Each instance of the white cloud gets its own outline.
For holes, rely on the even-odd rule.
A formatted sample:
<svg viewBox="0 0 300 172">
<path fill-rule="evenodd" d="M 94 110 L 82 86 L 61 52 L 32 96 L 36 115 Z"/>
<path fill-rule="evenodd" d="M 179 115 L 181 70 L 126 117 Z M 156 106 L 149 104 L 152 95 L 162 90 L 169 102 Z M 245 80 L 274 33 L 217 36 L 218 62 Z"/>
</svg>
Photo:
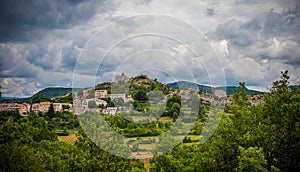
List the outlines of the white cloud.
<svg viewBox="0 0 300 172">
<path fill-rule="evenodd" d="M 211 43 L 213 48 L 214 48 L 214 49 L 218 54 L 218 55 L 222 57 L 226 57 L 229 53 L 228 46 L 228 41 L 226 40 L 223 40 L 219 41 L 215 41 Z"/>
<path fill-rule="evenodd" d="M 299 43 L 293 40 L 285 39 L 287 40 L 278 40 L 281 38 L 275 38 L 277 37 L 273 38 L 269 46 L 262 50 L 261 49 L 261 54 L 268 56 L 272 58 L 276 58 L 281 59 L 285 61 L 290 64 L 296 63 L 298 66 L 300 63 L 300 48 L 299 50 L 300 45 Z"/>
<path fill-rule="evenodd" d="M 82 50 L 89 50 L 85 55 L 82 51 L 83 58 L 78 60 L 78 64 L 88 64 L 80 69 L 79 77 L 83 80 L 92 82 L 95 77 L 95 73 L 102 57 L 119 41 L 124 40 L 124 42 L 117 45 L 109 55 L 108 59 L 104 60 L 98 72 L 100 80 L 112 79 L 117 66 L 124 65 L 121 69 L 133 74 L 138 70 L 154 68 L 163 69 L 182 79 L 188 80 L 186 68 L 181 64 L 186 64 L 190 70 L 196 74 L 197 82 L 209 83 L 210 78 L 214 79 L 213 83 L 219 83 L 224 76 L 222 65 L 224 68 L 228 84 L 236 84 L 240 81 L 245 81 L 254 87 L 264 87 L 271 84 L 274 80 L 279 78 L 280 70 L 288 69 L 291 76 L 291 83 L 300 84 L 299 76 L 300 54 L 299 46 L 300 31 L 299 9 L 294 9 L 299 2 L 295 0 L 284 1 L 278 0 L 269 1 L 219 0 L 187 1 L 183 3 L 179 0 L 171 0 L 161 1 L 157 0 L 147 1 L 140 0 L 128 1 L 91 1 L 73 5 L 64 12 L 60 8 L 59 3 L 53 13 L 59 14 L 57 19 L 54 15 L 50 15 L 49 23 L 54 22 L 52 28 L 47 29 L 39 27 L 25 32 L 29 41 L 15 42 L 4 42 L 0 44 L 0 53 L 1 59 L 0 74 L 2 81 L 6 88 L 4 96 L 23 96 L 47 86 L 71 86 L 73 69 L 77 59 Z M 146 17 L 140 20 L 129 19 L 118 22 L 122 17 L 154 13 L 152 18 Z M 151 36 L 131 37 L 136 33 L 150 32 L 170 36 L 166 37 Z M 146 59 L 141 60 L 135 57 L 123 64 L 125 58 L 137 53 Z M 98 31 L 102 32 L 93 37 L 96 41 L 85 46 L 86 42 Z M 58 27 L 57 22 L 66 20 L 69 16 L 69 22 L 63 23 L 65 27 Z M 210 44 L 203 38 L 202 42 L 202 31 L 209 40 Z M 218 54 L 218 59 L 210 47 L 206 45 L 211 45 Z M 151 53 L 150 49 L 162 51 L 159 53 Z M 195 57 L 189 48 L 195 51 L 199 57 Z M 113 23 L 109 27 L 105 29 L 109 23 Z M 70 15 L 76 15 L 78 20 Z M 172 60 L 172 55 L 178 60 Z M 200 33 L 193 29 L 200 29 Z M 173 16 L 170 18 L 164 16 L 166 15 Z"/>
<path fill-rule="evenodd" d="M 6 96 L 15 97 L 27 97 L 34 94 L 41 89 L 39 83 L 35 82 L 25 78 L 19 78 L 13 77 L 15 78 L 6 78 L 0 79 L 0 80 L 2 87 L 3 97 L 8 97 Z"/>
</svg>

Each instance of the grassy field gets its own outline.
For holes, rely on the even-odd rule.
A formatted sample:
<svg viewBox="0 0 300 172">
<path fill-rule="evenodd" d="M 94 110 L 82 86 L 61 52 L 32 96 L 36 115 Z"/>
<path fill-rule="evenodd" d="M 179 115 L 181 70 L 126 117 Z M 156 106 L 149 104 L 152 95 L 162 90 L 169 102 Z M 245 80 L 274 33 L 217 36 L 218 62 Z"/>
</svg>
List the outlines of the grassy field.
<svg viewBox="0 0 300 172">
<path fill-rule="evenodd" d="M 125 139 L 125 143 L 127 143 L 129 141 L 146 140 L 156 138 L 156 144 L 158 140 L 158 137 L 153 136 L 149 136 L 147 137 L 139 137 L 127 138 Z M 184 143 L 185 145 L 190 146 L 196 144 L 200 143 L 199 142 L 199 137 L 200 139 L 199 135 L 187 135 L 189 136 L 186 136 L 190 138 L 192 142 L 188 143 Z M 156 145 L 155 144 L 155 143 L 146 144 L 140 143 L 139 145 L 139 149 L 147 150 L 150 151 L 154 149 Z M 183 136 L 177 135 L 179 136 L 175 136 L 176 143 L 178 141 L 179 141 L 183 140 L 184 136 Z M 132 145 L 131 143 L 130 145 Z"/>
<path fill-rule="evenodd" d="M 172 122 L 174 120 L 170 117 L 160 117 L 158 121 L 163 122 Z"/>
<path fill-rule="evenodd" d="M 191 146 L 199 144 L 198 142 L 193 142 L 189 143 L 182 143 L 187 146 Z"/>
<path fill-rule="evenodd" d="M 200 136 L 198 135 L 189 135 L 186 137 L 190 137 L 193 142 L 199 142 Z"/>
<path fill-rule="evenodd" d="M 148 118 L 149 122 L 156 121 L 157 119 L 155 117 L 139 116 L 131 116 L 131 117 L 133 121 L 134 122 L 138 123 L 142 121 L 146 121 Z M 173 121 L 172 118 L 168 117 L 161 117 L 159 118 L 158 121 L 166 123 L 164 122 L 171 122 Z"/>
<path fill-rule="evenodd" d="M 77 139 L 77 137 L 75 133 L 73 133 L 67 136 L 58 136 L 58 140 L 64 142 L 68 144 L 74 144 Z"/>
<path fill-rule="evenodd" d="M 154 144 L 139 144 L 139 149 L 143 149 L 144 151 L 144 149 L 148 151 L 154 150 L 155 146 Z"/>
<path fill-rule="evenodd" d="M 133 120 L 133 122 L 138 123 L 140 123 L 142 121 L 147 121 L 148 118 L 149 122 L 156 121 L 156 118 L 152 117 L 142 116 L 131 116 Z"/>
</svg>

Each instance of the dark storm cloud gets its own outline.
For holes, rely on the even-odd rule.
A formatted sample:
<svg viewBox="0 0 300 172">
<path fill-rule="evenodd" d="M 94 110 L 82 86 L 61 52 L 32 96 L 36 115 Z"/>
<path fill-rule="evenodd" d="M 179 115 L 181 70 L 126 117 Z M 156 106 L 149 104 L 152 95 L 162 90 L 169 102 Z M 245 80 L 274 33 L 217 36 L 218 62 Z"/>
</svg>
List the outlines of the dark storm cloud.
<svg viewBox="0 0 300 172">
<path fill-rule="evenodd" d="M 224 39 L 228 41 L 229 46 L 233 49 L 239 50 L 239 52 L 247 56 L 258 59 L 280 60 L 284 63 L 299 66 L 300 64 L 300 52 L 299 50 L 300 44 L 299 40 L 300 36 L 300 8 L 296 6 L 296 7 L 287 9 L 280 12 L 276 12 L 272 9 L 268 12 L 264 13 L 263 15 L 257 16 L 254 15 L 253 18 L 245 22 L 235 19 L 230 20 L 218 26 L 215 32 L 210 33 L 211 38 L 220 40 Z"/>
<path fill-rule="evenodd" d="M 63 29 L 74 26 L 80 23 L 85 22 L 89 19 L 96 13 L 103 13 L 108 11 L 115 7 L 112 1 L 107 0 L 95 1 L 87 1 L 55 0 L 51 1 L 37 0 L 28 0 L 24 1 L 20 0 L 9 0 L 5 1 L 0 1 L 0 42 L 23 41 L 28 41 L 44 35 L 48 32 L 45 32 L 52 29 Z"/>
<path fill-rule="evenodd" d="M 219 25 L 214 36 L 215 36 L 215 39 L 220 39 L 220 40 L 224 39 L 229 40 L 229 43 L 236 46 L 243 47 L 247 46 L 253 43 L 254 39 L 253 34 L 255 31 L 247 28 L 243 28 L 243 24 L 242 22 L 235 19 L 233 19 L 221 25 Z"/>
</svg>

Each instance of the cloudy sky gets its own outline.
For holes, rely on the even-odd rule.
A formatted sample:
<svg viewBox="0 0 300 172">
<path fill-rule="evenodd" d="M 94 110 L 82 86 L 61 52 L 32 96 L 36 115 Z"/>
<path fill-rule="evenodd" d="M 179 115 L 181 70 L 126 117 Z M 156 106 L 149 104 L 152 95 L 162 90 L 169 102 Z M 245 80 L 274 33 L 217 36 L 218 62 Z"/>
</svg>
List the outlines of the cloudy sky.
<svg viewBox="0 0 300 172">
<path fill-rule="evenodd" d="M 289 70 L 291 84 L 300 84 L 300 2 L 296 0 L 196 0 L 191 1 L 171 0 L 91 0 L 87 1 L 77 0 L 55 0 L 51 1 L 33 0 L 24 1 L 8 0 L 0 2 L 0 82 L 2 86 L 3 96 L 18 97 L 24 97 L 29 96 L 46 87 L 59 86 L 65 87 L 78 86 L 91 86 L 92 82 L 110 81 L 117 73 L 124 72 L 130 76 L 145 73 L 157 78 L 163 82 L 168 82 L 182 79 L 207 84 L 220 84 L 237 85 L 239 81 L 244 81 L 249 87 L 264 90 L 271 85 L 273 81 L 279 78 L 281 70 Z"/>
</svg>

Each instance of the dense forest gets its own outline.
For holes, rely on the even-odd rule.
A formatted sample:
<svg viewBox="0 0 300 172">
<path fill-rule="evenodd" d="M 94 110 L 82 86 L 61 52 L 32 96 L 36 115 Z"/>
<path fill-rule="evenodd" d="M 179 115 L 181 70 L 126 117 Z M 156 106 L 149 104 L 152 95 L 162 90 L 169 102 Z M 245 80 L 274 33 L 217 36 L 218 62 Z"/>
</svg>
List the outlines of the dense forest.
<svg viewBox="0 0 300 172">
<path fill-rule="evenodd" d="M 264 102 L 256 106 L 250 106 L 245 89 L 245 84 L 241 83 L 234 95 L 232 104 L 226 108 L 221 121 L 213 136 L 203 144 L 186 137 L 179 145 L 167 152 L 159 154 L 146 163 L 136 160 L 122 158 L 104 151 L 88 138 L 81 128 L 76 116 L 68 112 L 50 112 L 43 114 L 30 113 L 27 117 L 20 117 L 18 112 L 0 112 L 0 152 L 0 171 L 300 171 L 300 89 L 289 85 L 289 77 L 287 71 L 281 74 L 281 79 L 274 82 L 270 92 L 264 95 Z M 167 101 L 168 112 L 163 115 L 173 119 L 167 122 L 155 121 L 146 125 L 133 123 L 123 119 L 122 116 L 106 117 L 105 120 L 118 132 L 129 137 L 156 136 L 168 130 L 173 124 L 177 117 L 180 98 L 174 96 Z M 207 112 L 203 110 L 194 126 L 190 134 L 200 134 Z M 74 132 L 76 136 L 76 142 L 69 144 L 58 139 L 62 135 L 67 135 Z M 144 93 L 135 92 L 135 96 L 143 97 Z M 146 142 L 152 143 L 156 141 L 150 139 Z M 141 105 L 136 102 L 137 110 Z"/>
</svg>

